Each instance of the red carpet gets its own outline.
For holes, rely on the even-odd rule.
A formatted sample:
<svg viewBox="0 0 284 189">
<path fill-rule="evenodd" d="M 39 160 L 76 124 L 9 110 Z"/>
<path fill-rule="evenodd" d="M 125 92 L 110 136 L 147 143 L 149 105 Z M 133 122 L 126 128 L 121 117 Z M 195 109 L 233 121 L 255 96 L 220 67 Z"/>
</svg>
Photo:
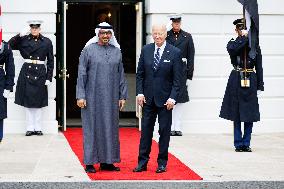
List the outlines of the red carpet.
<svg viewBox="0 0 284 189">
<path fill-rule="evenodd" d="M 137 165 L 138 149 L 139 145 L 140 133 L 137 128 L 121 128 L 120 131 L 121 158 L 121 163 L 116 164 L 121 168 L 121 172 L 98 171 L 99 164 L 95 165 L 96 170 L 98 170 L 96 174 L 88 174 L 89 178 L 93 180 L 202 180 L 202 178 L 193 171 L 179 160 L 171 154 L 169 154 L 168 166 L 167 167 L 167 172 L 160 174 L 155 173 L 157 166 L 156 160 L 158 152 L 158 145 L 153 139 L 152 149 L 150 157 L 150 161 L 148 163 L 148 169 L 146 172 L 136 173 L 132 172 L 133 168 Z M 82 128 L 69 128 L 64 134 L 68 141 L 72 149 L 75 153 L 83 166 L 83 155 L 82 132 Z"/>
</svg>

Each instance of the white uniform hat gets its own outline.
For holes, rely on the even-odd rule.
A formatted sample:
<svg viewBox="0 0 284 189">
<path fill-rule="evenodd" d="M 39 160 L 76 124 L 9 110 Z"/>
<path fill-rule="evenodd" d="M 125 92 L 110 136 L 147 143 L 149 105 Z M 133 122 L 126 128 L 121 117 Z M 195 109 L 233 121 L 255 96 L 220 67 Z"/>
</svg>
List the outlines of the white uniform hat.
<svg viewBox="0 0 284 189">
<path fill-rule="evenodd" d="M 182 15 L 183 14 L 172 14 L 167 17 L 169 17 L 171 21 L 181 21 Z"/>
<path fill-rule="evenodd" d="M 30 20 L 26 22 L 28 23 L 30 27 L 40 27 L 40 25 L 44 22 L 41 20 Z"/>
</svg>

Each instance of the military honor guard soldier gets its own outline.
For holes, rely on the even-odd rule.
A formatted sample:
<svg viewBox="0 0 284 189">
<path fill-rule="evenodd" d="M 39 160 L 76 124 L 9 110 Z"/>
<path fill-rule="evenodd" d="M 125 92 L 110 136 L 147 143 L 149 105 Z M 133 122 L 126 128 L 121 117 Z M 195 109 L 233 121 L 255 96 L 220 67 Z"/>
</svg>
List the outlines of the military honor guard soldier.
<svg viewBox="0 0 284 189">
<path fill-rule="evenodd" d="M 15 99 L 15 103 L 21 106 L 25 107 L 26 111 L 27 127 L 26 136 L 37 135 L 43 135 L 42 131 L 41 122 L 41 114 L 42 108 L 48 106 L 48 95 L 47 86 L 51 83 L 53 75 L 54 63 L 53 46 L 51 40 L 41 34 L 41 28 L 40 28 L 42 21 L 36 20 L 32 20 L 28 22 L 30 29 L 25 29 L 20 33 L 10 39 L 9 42 L 10 45 L 13 50 L 19 50 L 21 55 L 24 59 L 24 62 L 21 68 L 18 79 L 16 89 Z"/>
<path fill-rule="evenodd" d="M 182 70 L 182 77 L 180 86 L 181 86 L 179 95 L 176 100 L 176 104 L 174 108 L 172 113 L 172 117 L 171 136 L 182 136 L 181 119 L 184 104 L 189 101 L 189 97 L 187 87 L 187 80 L 192 80 L 193 76 L 194 68 L 194 63 L 195 49 L 193 40 L 191 34 L 181 29 L 181 23 L 182 15 L 180 14 L 169 15 L 171 22 L 172 29 L 167 32 L 167 37 L 166 39 L 168 43 L 180 49 L 182 54 L 183 67 Z"/>
<path fill-rule="evenodd" d="M 261 50 L 258 43 L 256 47 L 256 55 L 253 59 L 249 55 L 250 51 L 248 33 L 245 29 L 245 23 L 244 19 L 238 19 L 233 22 L 235 26 L 235 30 L 238 36 L 235 40 L 230 40 L 227 45 L 227 49 L 230 56 L 233 69 L 229 77 L 220 113 L 220 117 L 234 122 L 234 144 L 236 152 L 251 152 L 250 144 L 253 125 L 253 122 L 256 122 L 260 120 L 260 116 L 258 100 L 258 94 L 264 90 L 262 59 Z M 242 134 L 241 126 L 241 122 L 244 122 L 244 134 Z"/>
<path fill-rule="evenodd" d="M 9 97 L 9 93 L 13 91 L 15 73 L 15 69 L 13 55 L 12 51 L 8 44 L 9 43 L 3 42 L 5 41 L 0 41 L 0 144 L 3 138 L 3 120 L 8 117 L 7 116 L 7 98 Z"/>
</svg>

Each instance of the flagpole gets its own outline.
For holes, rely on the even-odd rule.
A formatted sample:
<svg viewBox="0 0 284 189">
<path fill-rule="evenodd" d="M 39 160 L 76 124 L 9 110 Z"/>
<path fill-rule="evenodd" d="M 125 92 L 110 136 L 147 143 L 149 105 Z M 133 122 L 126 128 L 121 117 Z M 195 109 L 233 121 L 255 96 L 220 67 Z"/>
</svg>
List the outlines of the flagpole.
<svg viewBox="0 0 284 189">
<path fill-rule="evenodd" d="M 247 73 L 247 50 L 245 45 L 244 50 L 244 85 L 246 88 L 247 84 L 247 77 L 246 79 Z M 246 24 L 245 11 L 245 7 L 243 4 L 243 14 L 244 26 L 245 31 L 246 29 Z"/>
<path fill-rule="evenodd" d="M 1 3 L 0 5 L 0 49 L 2 45 L 2 16 Z"/>
</svg>

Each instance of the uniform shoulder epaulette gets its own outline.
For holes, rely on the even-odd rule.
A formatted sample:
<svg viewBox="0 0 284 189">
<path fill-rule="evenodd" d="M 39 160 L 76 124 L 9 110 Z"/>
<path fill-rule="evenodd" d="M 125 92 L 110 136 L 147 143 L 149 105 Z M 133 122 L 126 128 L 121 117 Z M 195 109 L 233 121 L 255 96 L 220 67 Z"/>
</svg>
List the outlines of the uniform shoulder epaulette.
<svg viewBox="0 0 284 189">
<path fill-rule="evenodd" d="M 169 31 L 167 31 L 167 37 L 171 36 L 170 35 L 171 30 Z"/>
<path fill-rule="evenodd" d="M 183 35 L 185 38 L 190 37 L 191 34 L 185 31 L 183 31 Z"/>
</svg>

